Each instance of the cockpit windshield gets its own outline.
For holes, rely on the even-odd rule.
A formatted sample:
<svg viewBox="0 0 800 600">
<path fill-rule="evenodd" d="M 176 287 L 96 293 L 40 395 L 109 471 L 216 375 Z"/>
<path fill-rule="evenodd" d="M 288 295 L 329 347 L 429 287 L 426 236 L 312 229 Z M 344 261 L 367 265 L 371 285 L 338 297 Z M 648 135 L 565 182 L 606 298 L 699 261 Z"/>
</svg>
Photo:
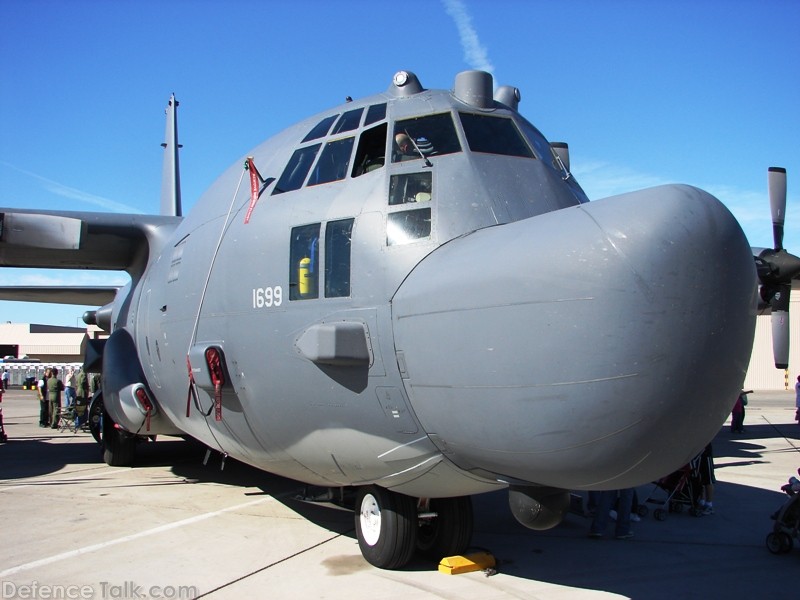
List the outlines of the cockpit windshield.
<svg viewBox="0 0 800 600">
<path fill-rule="evenodd" d="M 476 152 L 528 158 L 534 158 L 534 154 L 528 146 L 514 123 L 511 119 L 470 113 L 460 112 L 459 116 L 471 151 Z"/>
<path fill-rule="evenodd" d="M 451 114 L 445 113 L 422 117 L 402 120 L 395 122 L 392 162 L 397 162 L 444 155 L 462 151 L 457 137 Z"/>
</svg>

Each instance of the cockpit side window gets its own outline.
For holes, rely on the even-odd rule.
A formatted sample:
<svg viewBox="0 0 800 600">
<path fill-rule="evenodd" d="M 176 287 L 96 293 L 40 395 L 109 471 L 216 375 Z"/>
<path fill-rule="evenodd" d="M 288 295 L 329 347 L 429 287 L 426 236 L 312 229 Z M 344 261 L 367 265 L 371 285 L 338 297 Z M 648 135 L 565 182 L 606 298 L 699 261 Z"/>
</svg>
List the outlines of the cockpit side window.
<svg viewBox="0 0 800 600">
<path fill-rule="evenodd" d="M 332 124 L 339 115 L 337 114 L 325 118 L 316 125 L 303 139 L 301 143 L 303 143 L 323 137 L 327 134 Z"/>
<path fill-rule="evenodd" d="M 360 122 L 361 116 L 363 112 L 363 107 L 361 108 L 351 110 L 344 113 L 334 127 L 331 135 L 353 130 L 357 128 Z"/>
<path fill-rule="evenodd" d="M 342 139 L 328 142 L 323 150 L 317 163 L 310 177 L 307 185 L 311 186 L 340 180 L 345 178 L 350 163 L 350 159 L 354 142 L 354 136 Z"/>
<path fill-rule="evenodd" d="M 354 218 L 328 222 L 325 229 L 325 298 L 350 296 L 351 272 L 351 238 Z"/>
<path fill-rule="evenodd" d="M 419 173 L 412 173 L 392 175 L 390 179 L 389 206 L 410 203 L 429 202 L 432 197 L 432 174 L 430 170 Z"/>
<path fill-rule="evenodd" d="M 394 128 L 393 153 L 392 162 L 397 162 L 444 155 L 461 151 L 460 146 L 450 112 L 434 115 L 397 121 Z"/>
<path fill-rule="evenodd" d="M 431 208 L 422 208 L 424 209 L 407 210 L 391 213 L 387 215 L 387 246 L 407 244 L 422 239 L 430 237 L 431 233 Z"/>
<path fill-rule="evenodd" d="M 354 163 L 352 176 L 357 177 L 361 175 L 378 169 L 384 166 L 385 160 L 386 137 L 387 133 L 387 124 L 384 123 L 370 129 L 363 131 L 360 137 Z"/>
<path fill-rule="evenodd" d="M 318 143 L 313 145 L 297 149 L 293 154 L 276 185 L 273 190 L 272 195 L 299 189 L 302 185 L 309 171 L 321 144 Z"/>
<path fill-rule="evenodd" d="M 525 142 L 522 136 L 512 120 L 507 118 L 497 117 L 463 112 L 459 114 L 470 150 L 474 152 L 529 158 L 534 158 L 534 154 Z"/>
<path fill-rule="evenodd" d="M 292 228 L 291 233 L 290 256 L 290 300 L 317 299 L 319 294 L 318 288 L 319 276 L 318 264 L 319 260 L 319 247 L 320 223 Z"/>
</svg>

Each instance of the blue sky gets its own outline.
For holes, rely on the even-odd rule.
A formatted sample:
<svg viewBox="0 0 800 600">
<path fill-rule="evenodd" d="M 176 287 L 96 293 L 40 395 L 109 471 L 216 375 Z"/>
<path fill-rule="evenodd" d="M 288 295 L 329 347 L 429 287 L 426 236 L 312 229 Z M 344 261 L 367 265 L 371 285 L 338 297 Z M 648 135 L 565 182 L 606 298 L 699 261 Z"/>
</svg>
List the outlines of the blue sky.
<svg viewBox="0 0 800 600">
<path fill-rule="evenodd" d="M 800 255 L 800 6 L 796 0 L 611 0 L 513 1 L 439 0 L 392 2 L 369 0 L 220 1 L 204 0 L 3 0 L 0 4 L 0 206 L 153 213 L 159 210 L 164 108 L 171 92 L 178 97 L 184 206 L 186 211 L 223 170 L 265 139 L 301 119 L 342 102 L 347 95 L 357 98 L 385 90 L 398 69 L 414 70 L 425 87 L 450 89 L 458 71 L 477 67 L 494 73 L 496 85 L 517 85 L 523 94 L 519 110 L 551 140 L 569 142 L 573 171 L 592 199 L 663 183 L 690 183 L 716 194 L 737 216 L 753 246 L 772 246 L 766 168 L 780 165 L 788 169 L 787 247 Z M 124 282 L 120 274 L 2 269 L 0 285 L 103 284 Z M 0 302 L 0 321 L 76 325 L 84 307 Z"/>
</svg>

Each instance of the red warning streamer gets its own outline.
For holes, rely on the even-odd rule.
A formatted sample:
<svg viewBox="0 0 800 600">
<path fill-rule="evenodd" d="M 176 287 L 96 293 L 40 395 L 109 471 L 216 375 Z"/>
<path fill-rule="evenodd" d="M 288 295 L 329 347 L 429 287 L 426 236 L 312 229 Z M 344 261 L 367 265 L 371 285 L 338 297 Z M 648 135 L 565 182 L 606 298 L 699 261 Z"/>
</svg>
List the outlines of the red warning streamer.
<svg viewBox="0 0 800 600">
<path fill-rule="evenodd" d="M 250 174 L 251 194 L 250 204 L 244 220 L 244 224 L 248 224 L 259 197 L 259 193 L 260 185 L 263 180 L 260 174 L 254 164 L 253 157 L 247 157 L 246 167 Z"/>
</svg>

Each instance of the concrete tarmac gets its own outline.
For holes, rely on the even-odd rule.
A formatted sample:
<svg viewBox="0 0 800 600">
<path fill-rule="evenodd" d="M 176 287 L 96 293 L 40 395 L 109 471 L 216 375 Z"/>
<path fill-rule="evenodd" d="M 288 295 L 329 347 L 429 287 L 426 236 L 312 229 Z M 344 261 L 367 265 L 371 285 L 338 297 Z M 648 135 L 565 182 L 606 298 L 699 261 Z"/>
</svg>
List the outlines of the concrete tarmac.
<svg viewBox="0 0 800 600">
<path fill-rule="evenodd" d="M 417 560 L 400 572 L 374 569 L 360 556 L 350 511 L 296 500 L 305 488 L 300 483 L 264 473 L 230 459 L 222 471 L 218 454 L 203 467 L 204 447 L 174 437 L 140 445 L 135 468 L 110 468 L 101 461 L 99 447 L 89 434 L 39 428 L 38 402 L 33 391 L 9 390 L 1 403 L 9 441 L 0 447 L 0 598 L 212 598 L 216 600 L 250 598 L 396 599 L 429 598 L 489 600 L 515 598 L 715 598 L 794 597 L 800 576 L 800 540 L 788 554 L 773 555 L 764 544 L 774 522 L 769 518 L 786 500 L 779 488 L 800 468 L 800 427 L 794 420 L 794 392 L 758 392 L 751 394 L 743 434 L 732 434 L 727 422 L 713 441 L 716 467 L 715 515 L 698 517 L 671 512 L 663 522 L 653 518 L 656 503 L 646 503 L 650 513 L 634 526 L 634 540 L 588 539 L 589 518 L 572 512 L 559 527 L 543 533 L 526 530 L 511 517 L 505 492 L 474 496 L 475 522 L 474 547 L 488 550 L 498 559 L 497 574 L 442 575 L 433 563 Z M 639 499 L 664 499 L 666 492 L 649 483 L 638 488 Z"/>
</svg>

